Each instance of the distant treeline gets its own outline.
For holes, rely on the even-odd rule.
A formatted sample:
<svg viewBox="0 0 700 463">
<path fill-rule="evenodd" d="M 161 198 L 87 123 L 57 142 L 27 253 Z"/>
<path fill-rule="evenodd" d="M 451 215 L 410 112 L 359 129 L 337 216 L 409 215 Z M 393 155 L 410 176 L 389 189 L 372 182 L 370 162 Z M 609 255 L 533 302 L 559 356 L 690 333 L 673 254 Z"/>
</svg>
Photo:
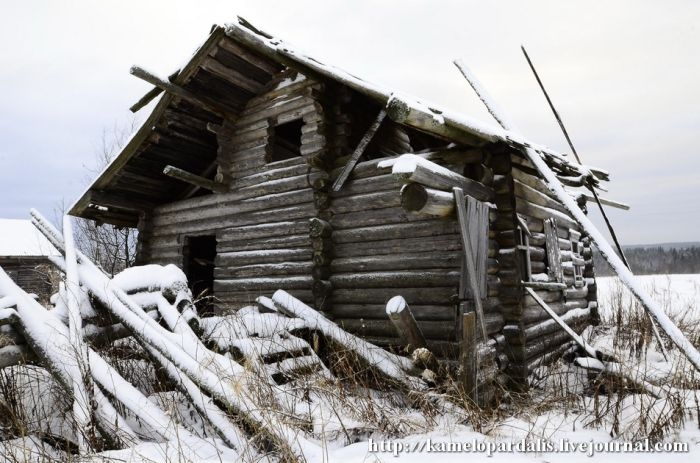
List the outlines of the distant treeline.
<svg viewBox="0 0 700 463">
<path fill-rule="evenodd" d="M 693 274 L 700 273 L 700 246 L 694 246 L 682 248 L 671 248 L 658 246 L 648 246 L 644 247 L 622 247 L 633 273 L 641 275 L 650 274 Z M 594 250 L 594 260 L 595 272 L 597 276 L 609 276 L 614 273 L 608 264 L 596 250 Z"/>
</svg>

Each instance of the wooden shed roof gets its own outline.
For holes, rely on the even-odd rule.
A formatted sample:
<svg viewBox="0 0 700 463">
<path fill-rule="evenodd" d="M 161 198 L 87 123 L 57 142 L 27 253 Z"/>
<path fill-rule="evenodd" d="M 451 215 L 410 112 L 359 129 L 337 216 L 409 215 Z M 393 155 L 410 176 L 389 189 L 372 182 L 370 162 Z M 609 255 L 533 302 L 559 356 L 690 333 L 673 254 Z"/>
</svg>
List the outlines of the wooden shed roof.
<svg viewBox="0 0 700 463">
<path fill-rule="evenodd" d="M 167 164 L 205 176 L 209 175 L 215 164 L 217 146 L 215 134 L 206 129 L 208 124 L 219 124 L 223 118 L 239 114 L 249 100 L 266 88 L 274 75 L 288 66 L 308 76 L 341 83 L 388 108 L 388 115 L 397 122 L 459 142 L 478 143 L 502 142 L 517 148 L 531 147 L 543 154 L 549 163 L 560 166 L 574 174 L 592 174 L 607 180 L 607 173 L 599 169 L 591 169 L 568 161 L 562 154 L 526 140 L 519 134 L 477 121 L 464 115 L 423 103 L 385 87 L 373 84 L 337 68 L 320 62 L 238 18 L 236 23 L 213 27 L 209 36 L 184 67 L 169 78 L 170 82 L 196 98 L 187 99 L 170 92 L 163 93 L 149 116 L 120 152 L 70 208 L 69 214 L 123 226 L 136 226 L 140 212 L 161 204 L 186 197 L 191 187 L 162 173 Z M 160 89 L 153 89 L 131 109 L 140 108 L 159 95 Z"/>
</svg>

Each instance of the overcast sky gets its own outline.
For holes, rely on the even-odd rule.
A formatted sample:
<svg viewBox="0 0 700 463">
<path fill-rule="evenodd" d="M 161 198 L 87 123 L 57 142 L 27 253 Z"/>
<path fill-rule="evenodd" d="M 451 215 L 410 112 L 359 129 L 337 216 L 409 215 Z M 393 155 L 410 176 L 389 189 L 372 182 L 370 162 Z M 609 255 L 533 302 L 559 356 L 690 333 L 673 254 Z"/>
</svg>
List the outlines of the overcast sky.
<svg viewBox="0 0 700 463">
<path fill-rule="evenodd" d="M 700 31 L 700 1 L 534 1 L 396 0 L 195 1 L 151 0 L 47 1 L 2 2 L 0 23 L 0 218 L 27 218 L 31 206 L 50 216 L 61 201 L 71 204 L 84 189 L 104 134 L 130 126 L 133 117 L 127 108 L 149 90 L 149 85 L 128 74 L 133 63 L 166 76 L 184 62 L 206 37 L 211 25 L 244 16 L 258 27 L 293 44 L 321 60 L 339 66 L 370 81 L 376 81 L 460 111 L 487 122 L 494 123 L 451 63 L 454 58 L 463 58 L 530 140 L 566 151 L 565 142 L 518 47 L 525 44 L 585 163 L 607 168 L 613 176 L 606 196 L 631 204 L 631 212 L 611 211 L 611 218 L 624 244 L 688 241 L 700 241 Z M 144 109 L 135 118 L 144 119 Z"/>
</svg>

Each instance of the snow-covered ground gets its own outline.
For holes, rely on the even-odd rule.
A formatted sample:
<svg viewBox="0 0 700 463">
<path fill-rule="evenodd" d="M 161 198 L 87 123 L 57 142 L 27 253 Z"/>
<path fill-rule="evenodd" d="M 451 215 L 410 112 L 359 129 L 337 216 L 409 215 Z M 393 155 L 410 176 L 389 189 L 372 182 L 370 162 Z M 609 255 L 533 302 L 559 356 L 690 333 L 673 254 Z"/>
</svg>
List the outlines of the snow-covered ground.
<svg viewBox="0 0 700 463">
<path fill-rule="evenodd" d="M 668 461 L 683 462 L 700 461 L 700 425 L 694 392 L 685 396 L 686 405 L 678 408 L 683 417 L 674 416 L 681 422 L 663 438 L 661 446 L 680 446 L 681 452 L 662 449 L 660 453 L 646 450 L 654 444 L 643 439 L 654 432 L 654 423 L 672 419 L 672 407 L 666 399 L 658 400 L 639 394 L 630 394 L 623 398 L 596 398 L 583 393 L 589 382 L 586 372 L 569 365 L 559 364 L 542 372 L 533 392 L 533 397 L 541 396 L 542 407 L 532 406 L 520 411 L 506 410 L 506 416 L 491 423 L 484 433 L 475 432 L 473 428 L 445 417 L 429 432 L 392 440 L 382 439 L 360 442 L 330 451 L 328 461 L 366 462 L 423 462 L 434 456 L 441 462 L 458 462 L 481 459 L 497 462 L 533 461 L 546 462 L 630 461 L 649 462 Z M 700 319 L 700 275 L 652 275 L 637 277 L 645 289 L 673 320 L 687 322 Z M 632 296 L 616 277 L 597 278 L 603 320 L 611 320 L 614 312 L 621 302 L 624 308 L 634 307 Z M 652 345 L 643 359 L 650 373 L 665 374 L 677 369 L 679 354 L 671 351 L 672 360 L 666 363 Z M 611 351 L 613 332 L 604 328 L 590 337 L 596 347 Z M 575 398 L 553 405 L 545 398 L 552 394 L 561 395 L 564 389 Z M 637 451 L 625 451 L 625 445 L 636 447 Z"/>
</svg>

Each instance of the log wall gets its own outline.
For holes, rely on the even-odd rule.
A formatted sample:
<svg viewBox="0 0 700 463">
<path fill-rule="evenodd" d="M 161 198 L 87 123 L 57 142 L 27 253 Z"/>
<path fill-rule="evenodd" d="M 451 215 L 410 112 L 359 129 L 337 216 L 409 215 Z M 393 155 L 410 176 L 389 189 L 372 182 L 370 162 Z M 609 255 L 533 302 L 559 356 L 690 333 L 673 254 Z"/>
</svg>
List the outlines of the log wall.
<svg viewBox="0 0 700 463">
<path fill-rule="evenodd" d="M 553 196 L 542 179 L 536 173 L 533 166 L 516 152 L 508 154 L 509 169 L 503 168 L 504 175 L 498 179 L 498 191 L 503 202 L 499 206 L 499 211 L 509 208 L 525 222 L 530 232 L 527 242 L 529 249 L 525 248 L 516 217 L 513 215 L 514 229 L 501 231 L 499 240 L 503 245 L 500 255 L 502 264 L 509 267 L 502 279 L 504 285 L 501 310 L 506 323 L 503 332 L 508 344 L 506 348 L 510 361 L 509 373 L 514 380 L 523 384 L 532 370 L 546 361 L 550 361 L 570 347 L 570 339 L 532 298 L 524 295 L 518 285 L 520 280 L 527 280 L 528 269 L 523 268 L 525 252 L 529 254 L 529 271 L 532 281 L 548 283 L 562 282 L 566 284 L 565 290 L 537 290 L 538 295 L 577 332 L 582 332 L 585 327 L 594 322 L 597 314 L 596 287 L 591 258 L 590 240 Z M 555 228 L 548 232 L 545 221 L 554 218 Z M 561 265 L 554 265 L 550 261 L 554 255 L 559 257 Z"/>
<path fill-rule="evenodd" d="M 387 301 L 395 295 L 402 295 L 409 305 L 431 349 L 443 357 L 456 358 L 458 352 L 459 332 L 458 325 L 459 287 L 463 252 L 456 217 L 438 218 L 410 213 L 400 207 L 399 185 L 392 176 L 390 168 L 379 169 L 377 165 L 384 157 L 358 163 L 350 178 L 341 191 L 331 195 L 331 217 L 333 256 L 330 266 L 332 290 L 332 314 L 336 322 L 353 332 L 383 345 L 401 345 L 395 329 L 384 312 Z M 485 303 L 487 329 L 490 335 L 499 333 L 503 325 L 503 319 L 498 309 L 498 277 L 497 242 L 489 240 L 487 291 Z M 463 174 L 467 167 L 464 162 L 449 164 L 450 169 Z M 482 172 L 491 169 L 478 163 Z"/>
<path fill-rule="evenodd" d="M 19 257 L 0 257 L 0 265 L 15 283 L 28 293 L 36 294 L 42 300 L 48 300 L 55 289 L 52 285 L 52 275 L 55 273 L 53 265 L 44 257 Z"/>
<path fill-rule="evenodd" d="M 399 185 L 388 168 L 378 169 L 379 161 L 412 151 L 411 140 L 430 143 L 426 134 L 415 134 L 386 119 L 340 191 L 331 193 L 329 185 L 342 169 L 379 109 L 342 87 L 316 82 L 285 71 L 277 75 L 268 89 L 252 98 L 237 118 L 225 120 L 216 129 L 218 143 L 217 178 L 228 186 L 227 191 L 168 203 L 142 216 L 139 225 L 139 261 L 183 266 L 183 246 L 187 236 L 215 234 L 217 242 L 214 294 L 222 308 L 235 309 L 282 288 L 324 313 L 346 329 L 382 346 L 402 344 L 385 312 L 386 302 L 395 295 L 405 297 L 432 351 L 444 358 L 457 359 L 460 339 L 459 290 L 463 251 L 456 217 L 438 218 L 407 212 L 401 207 Z M 494 193 L 496 208 L 489 214 L 487 289 L 483 303 L 489 343 L 478 354 L 484 382 L 505 370 L 520 385 L 542 359 L 552 359 L 570 345 L 568 339 L 524 293 L 521 281 L 532 278 L 538 281 L 564 281 L 568 289 L 556 291 L 538 290 L 538 294 L 579 331 L 598 316 L 590 243 L 523 157 L 503 145 L 479 149 L 449 150 L 430 159 L 481 184 Z M 283 123 L 301 120 L 300 156 L 273 162 L 275 128 Z M 557 236 L 553 238 L 561 258 L 560 277 L 552 274 L 552 245 L 548 246 L 544 221 L 553 217 Z M 526 260 L 521 222 L 525 222 L 530 233 Z"/>
<path fill-rule="evenodd" d="M 251 304 L 258 295 L 269 295 L 277 289 L 284 288 L 306 303 L 313 304 L 313 243 L 309 233 L 309 219 L 316 216 L 322 198 L 318 193 L 326 183 L 324 171 L 316 166 L 325 149 L 324 110 L 321 101 L 322 84 L 298 76 L 281 73 L 267 91 L 251 99 L 238 118 L 225 120 L 217 130 L 219 147 L 217 160 L 220 176 L 228 185 L 228 191 L 220 194 L 211 194 L 171 203 L 157 208 L 141 222 L 140 255 L 148 255 L 151 263 L 183 265 L 183 246 L 187 236 L 216 234 L 217 252 L 214 273 L 214 294 L 220 306 L 233 309 Z M 273 149 L 270 140 L 277 125 L 301 119 L 300 156 L 272 162 Z"/>
</svg>

